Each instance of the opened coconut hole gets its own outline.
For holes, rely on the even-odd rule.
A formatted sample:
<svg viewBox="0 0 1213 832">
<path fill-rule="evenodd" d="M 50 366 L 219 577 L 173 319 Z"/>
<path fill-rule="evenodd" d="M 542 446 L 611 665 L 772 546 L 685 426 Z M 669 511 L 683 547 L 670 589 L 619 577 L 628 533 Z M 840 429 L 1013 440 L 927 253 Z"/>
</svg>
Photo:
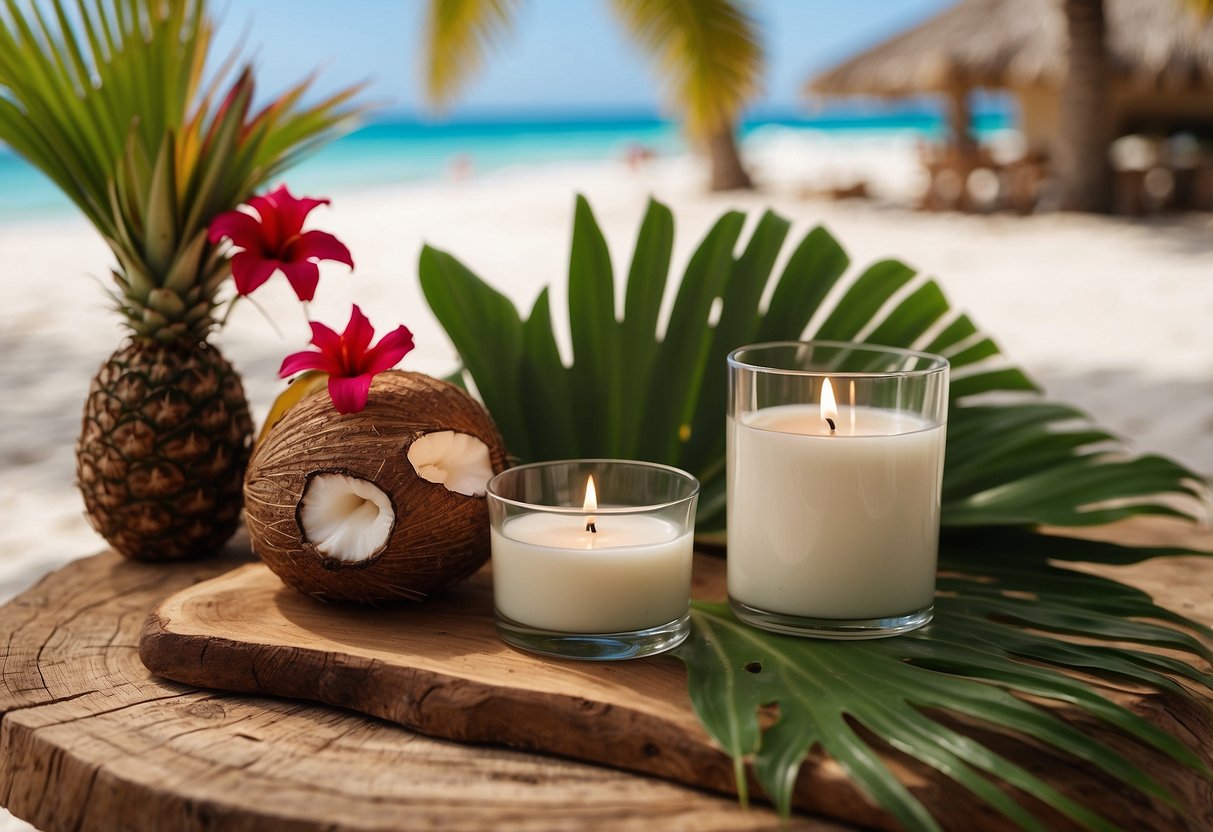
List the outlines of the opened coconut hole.
<svg viewBox="0 0 1213 832">
<path fill-rule="evenodd" d="M 386 546 L 394 525 L 395 513 L 388 495 L 376 485 L 366 480 L 339 473 L 317 473 L 310 478 L 300 504 L 299 521 L 304 538 L 324 555 L 345 562 L 361 562 L 377 554 Z"/>
<path fill-rule="evenodd" d="M 418 476 L 427 481 L 443 485 L 450 491 L 468 496 L 481 496 L 486 492 L 487 482 L 495 475 L 488 446 L 474 435 L 448 430 L 430 433 L 417 438 L 409 447 L 407 456 Z"/>
</svg>

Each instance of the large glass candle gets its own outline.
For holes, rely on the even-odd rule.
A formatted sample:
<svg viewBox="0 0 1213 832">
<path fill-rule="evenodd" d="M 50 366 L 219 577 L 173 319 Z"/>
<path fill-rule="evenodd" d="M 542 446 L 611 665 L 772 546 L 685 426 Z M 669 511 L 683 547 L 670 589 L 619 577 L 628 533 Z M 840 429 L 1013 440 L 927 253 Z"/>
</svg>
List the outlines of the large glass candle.
<svg viewBox="0 0 1213 832">
<path fill-rule="evenodd" d="M 734 614 L 750 624 L 779 632 L 837 638 L 858 638 L 895 635 L 927 624 L 932 614 L 937 559 L 948 384 L 948 361 L 938 356 L 891 348 L 823 341 L 771 343 L 740 348 L 729 356 L 730 400 L 728 419 L 728 593 Z"/>
<path fill-rule="evenodd" d="M 498 632 L 507 643 L 529 650 L 571 658 L 614 659 L 650 655 L 677 646 L 689 632 L 689 603 L 697 481 L 689 474 L 667 466 L 616 460 L 582 460 L 541 463 L 513 468 L 495 477 L 488 485 L 495 608 Z"/>
</svg>

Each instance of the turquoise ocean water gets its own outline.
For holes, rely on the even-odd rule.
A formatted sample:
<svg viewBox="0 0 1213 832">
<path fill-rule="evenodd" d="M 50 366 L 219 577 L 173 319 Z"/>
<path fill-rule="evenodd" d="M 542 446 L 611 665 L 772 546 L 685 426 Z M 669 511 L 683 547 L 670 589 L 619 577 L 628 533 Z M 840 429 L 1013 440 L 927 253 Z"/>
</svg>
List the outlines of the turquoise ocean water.
<svg viewBox="0 0 1213 832">
<path fill-rule="evenodd" d="M 537 117 L 464 119 L 442 123 L 430 123 L 414 120 L 380 120 L 369 124 L 321 150 L 290 173 L 291 188 L 297 192 L 326 193 L 354 188 L 390 185 L 449 177 L 455 164 L 464 163 L 476 174 L 511 166 L 558 161 L 578 161 L 622 157 L 630 146 L 642 145 L 664 156 L 686 150 L 678 125 L 655 117 L 602 116 L 574 118 Z M 874 135 L 911 131 L 929 137 L 941 135 L 945 127 L 939 115 L 926 109 L 875 113 L 833 111 L 810 117 L 772 117 L 751 119 L 742 126 L 742 137 L 774 128 Z M 0 221 L 53 217 L 73 207 L 45 177 L 8 151 L 0 148 Z M 1008 112 L 997 110 L 980 114 L 974 124 L 980 134 L 1010 125 Z"/>
</svg>

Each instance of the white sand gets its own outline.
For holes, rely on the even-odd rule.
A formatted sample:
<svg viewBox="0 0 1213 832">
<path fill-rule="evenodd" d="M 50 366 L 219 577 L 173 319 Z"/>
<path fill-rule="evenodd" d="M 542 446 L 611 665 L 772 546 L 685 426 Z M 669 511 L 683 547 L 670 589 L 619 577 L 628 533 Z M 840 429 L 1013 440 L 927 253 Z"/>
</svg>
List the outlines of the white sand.
<svg viewBox="0 0 1213 832">
<path fill-rule="evenodd" d="M 414 331 L 418 347 L 403 366 L 439 374 L 452 367 L 453 351 L 422 299 L 415 270 L 422 240 L 450 251 L 514 300 L 528 306 L 544 284 L 564 285 L 574 194 L 588 195 L 610 243 L 617 269 L 626 262 L 648 194 L 671 204 L 677 220 L 676 267 L 680 267 L 712 221 L 728 207 L 756 214 L 767 205 L 794 220 L 797 237 L 819 222 L 829 227 L 860 265 L 894 255 L 939 278 L 946 292 L 1057 398 L 1085 408 L 1107 427 L 1132 439 L 1138 450 L 1166 453 L 1207 475 L 1213 472 L 1213 223 L 1208 215 L 1141 221 L 1080 216 L 992 217 L 919 214 L 882 201 L 837 203 L 802 199 L 799 192 L 868 176 L 881 197 L 904 197 L 916 180 L 911 146 L 906 140 L 850 141 L 799 139 L 776 133 L 755 138 L 750 149 L 764 190 L 753 194 L 710 196 L 702 190 L 701 171 L 689 158 L 661 161 L 636 174 L 615 162 L 507 170 L 462 184 L 434 183 L 370 192 L 333 194 L 335 206 L 314 213 L 312 225 L 333 231 L 350 245 L 359 268 L 352 278 L 340 266 L 325 269 L 313 316 L 340 329 L 355 301 L 381 330 L 402 322 Z M 85 524 L 74 478 L 73 446 L 88 380 L 123 335 L 93 275 L 103 280 L 110 254 L 82 219 L 0 225 L 6 303 L 0 306 L 0 468 L 0 511 L 6 521 L 0 535 L 0 601 L 62 564 L 105 545 Z M 251 305 L 239 307 L 219 341 L 241 370 L 258 419 L 280 387 L 275 373 L 283 355 L 303 347 L 308 336 L 301 312 L 280 276 L 256 296 L 287 337 L 283 341 Z M 553 307 L 563 310 L 563 290 L 556 288 Z M 0 830 L 18 829 L 0 815 Z"/>
<path fill-rule="evenodd" d="M 418 347 L 403 366 L 437 373 L 451 368 L 454 353 L 421 297 L 415 273 L 422 240 L 450 251 L 516 301 L 529 306 L 543 284 L 556 284 L 554 308 L 561 311 L 574 192 L 587 194 L 607 235 L 617 265 L 626 263 L 647 195 L 653 194 L 673 207 L 677 221 L 676 264 L 684 264 L 693 246 L 723 209 L 736 207 L 756 215 L 768 205 L 795 221 L 794 236 L 824 222 L 860 264 L 895 255 L 939 278 L 946 292 L 1057 398 L 1085 407 L 1109 428 L 1133 439 L 1137 448 L 1169 454 L 1203 473 L 1213 473 L 1213 229 L 1208 215 L 1141 221 L 1081 216 L 994 217 L 919 214 L 884 201 L 835 203 L 799 197 L 804 183 L 815 187 L 861 175 L 873 176 L 881 193 L 902 195 L 913 182 L 913 158 L 905 141 L 828 142 L 773 135 L 754 141 L 755 165 L 767 188 L 754 194 L 706 195 L 699 181 L 700 170 L 688 158 L 657 162 L 638 175 L 613 162 L 507 170 L 463 184 L 437 183 L 336 195 L 334 207 L 317 211 L 312 224 L 334 231 L 350 245 L 359 268 L 352 277 L 341 266 L 326 267 L 312 315 L 340 329 L 357 301 L 381 330 L 402 321 L 415 331 Z M 0 597 L 12 595 L 49 569 L 103 546 L 81 518 L 81 501 L 73 485 L 73 444 L 88 380 L 123 335 L 98 283 L 110 259 L 103 245 L 81 219 L 0 225 L 6 292 L 0 315 L 2 405 L 0 507 L 7 521 L 1 534 Z M 283 341 L 252 305 L 242 305 L 219 338 L 227 354 L 241 369 L 258 418 L 280 388 L 275 372 L 283 355 L 304 345 L 308 337 L 302 314 L 281 276 L 255 296 L 286 335 Z"/>
</svg>

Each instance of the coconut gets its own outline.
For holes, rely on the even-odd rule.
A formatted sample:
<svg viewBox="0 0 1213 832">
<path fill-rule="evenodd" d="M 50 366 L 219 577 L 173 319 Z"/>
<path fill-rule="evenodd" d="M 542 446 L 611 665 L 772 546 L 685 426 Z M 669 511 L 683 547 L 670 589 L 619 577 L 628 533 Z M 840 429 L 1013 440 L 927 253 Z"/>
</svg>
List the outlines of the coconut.
<svg viewBox="0 0 1213 832">
<path fill-rule="evenodd" d="M 419 373 L 391 371 L 375 375 L 366 408 L 355 414 L 337 414 L 325 389 L 311 394 L 290 410 L 257 447 L 248 466 L 244 487 L 246 518 L 253 549 L 286 584 L 317 599 L 378 603 L 397 600 L 420 600 L 473 574 L 489 557 L 489 524 L 484 492 L 488 479 L 508 466 L 503 440 L 485 409 L 458 387 Z"/>
</svg>

